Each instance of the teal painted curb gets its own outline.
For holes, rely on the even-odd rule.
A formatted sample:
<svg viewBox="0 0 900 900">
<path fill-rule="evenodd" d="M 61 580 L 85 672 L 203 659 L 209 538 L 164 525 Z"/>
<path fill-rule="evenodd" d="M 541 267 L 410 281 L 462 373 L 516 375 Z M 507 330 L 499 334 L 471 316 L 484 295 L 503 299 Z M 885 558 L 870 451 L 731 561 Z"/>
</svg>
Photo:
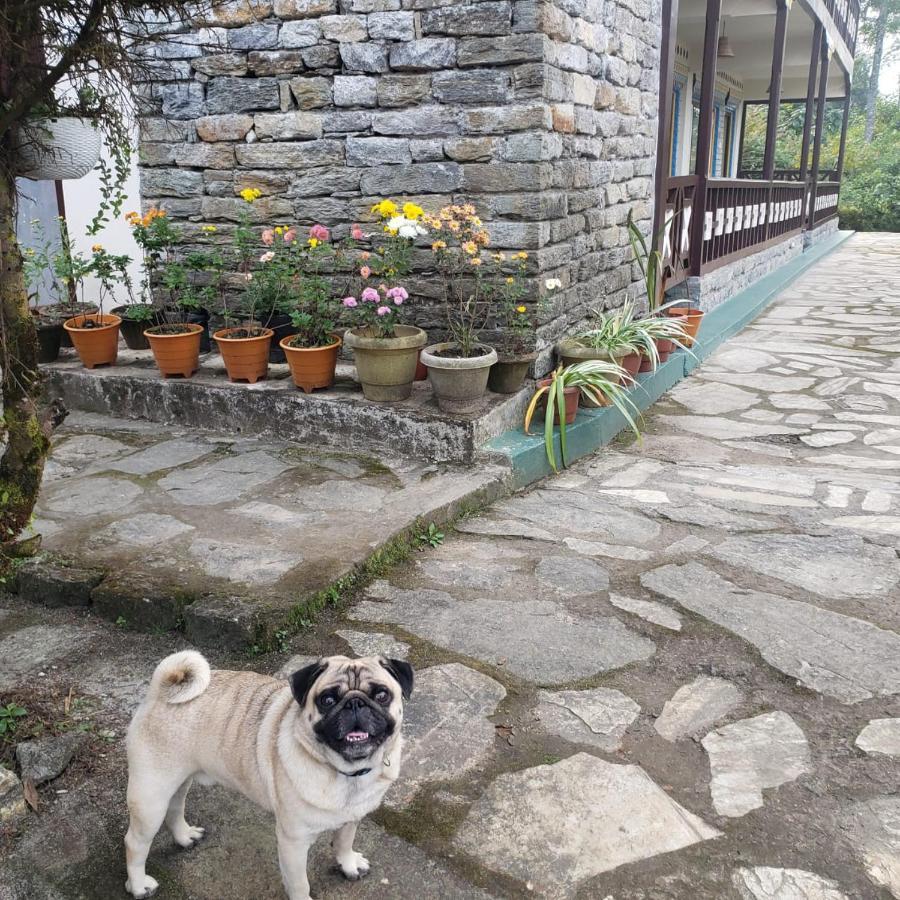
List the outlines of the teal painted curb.
<svg viewBox="0 0 900 900">
<path fill-rule="evenodd" d="M 701 332 L 693 348 L 693 355 L 679 351 L 654 372 L 638 376 L 638 384 L 628 395 L 640 410 L 645 410 L 688 375 L 726 340 L 744 328 L 770 306 L 780 293 L 806 271 L 849 239 L 855 232 L 839 232 L 820 242 L 741 292 L 729 298 L 704 316 Z M 486 443 L 482 449 L 506 457 L 512 469 L 515 487 L 520 488 L 553 474 L 545 454 L 543 433 L 526 435 L 521 428 L 508 431 Z M 581 410 L 574 424 L 566 428 L 569 462 L 594 452 L 600 447 L 610 443 L 618 434 L 629 427 L 621 413 L 613 407 L 594 410 Z M 558 429 L 555 439 L 559 458 Z"/>
</svg>

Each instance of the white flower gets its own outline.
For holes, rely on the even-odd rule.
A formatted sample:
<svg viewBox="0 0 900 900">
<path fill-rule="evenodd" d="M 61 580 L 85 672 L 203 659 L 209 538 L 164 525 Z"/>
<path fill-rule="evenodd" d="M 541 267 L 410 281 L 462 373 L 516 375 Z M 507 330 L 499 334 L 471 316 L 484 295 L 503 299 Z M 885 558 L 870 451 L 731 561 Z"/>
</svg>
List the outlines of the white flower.
<svg viewBox="0 0 900 900">
<path fill-rule="evenodd" d="M 560 279 L 548 279 L 545 281 L 545 285 L 548 290 L 554 290 L 558 289 L 562 287 L 562 283 Z"/>
<path fill-rule="evenodd" d="M 403 238 L 413 238 L 427 234 L 427 229 L 418 222 L 400 215 L 392 217 L 387 223 L 385 227 L 396 232 Z"/>
<path fill-rule="evenodd" d="M 268 252 L 263 253 L 259 259 L 260 263 L 267 263 L 271 261 L 275 258 L 275 254 L 271 251 L 266 251 Z"/>
</svg>

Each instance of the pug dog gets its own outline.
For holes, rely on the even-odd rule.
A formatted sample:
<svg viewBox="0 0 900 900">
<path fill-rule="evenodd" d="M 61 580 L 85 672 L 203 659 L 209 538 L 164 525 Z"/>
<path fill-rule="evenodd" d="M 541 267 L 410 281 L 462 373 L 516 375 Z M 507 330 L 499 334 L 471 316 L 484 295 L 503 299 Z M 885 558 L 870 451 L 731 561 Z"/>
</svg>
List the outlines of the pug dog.
<svg viewBox="0 0 900 900">
<path fill-rule="evenodd" d="M 204 836 L 204 829 L 185 821 L 185 799 L 192 782 L 226 785 L 274 814 L 280 867 L 289 900 L 310 900 L 307 866 L 308 850 L 321 832 L 336 831 L 333 843 L 337 863 L 346 878 L 356 880 L 368 874 L 369 862 L 352 848 L 359 820 L 376 809 L 400 772 L 403 706 L 413 687 L 413 669 L 404 661 L 374 657 L 355 659 L 339 656 L 325 658 L 294 673 L 287 682 L 254 673 L 212 670 L 204 657 L 194 650 L 168 656 L 156 667 L 145 698 L 134 715 L 127 735 L 129 827 L 125 839 L 127 875 L 126 891 L 139 900 L 152 896 L 159 884 L 144 869 L 151 843 L 164 821 L 179 846 L 190 849 Z"/>
</svg>

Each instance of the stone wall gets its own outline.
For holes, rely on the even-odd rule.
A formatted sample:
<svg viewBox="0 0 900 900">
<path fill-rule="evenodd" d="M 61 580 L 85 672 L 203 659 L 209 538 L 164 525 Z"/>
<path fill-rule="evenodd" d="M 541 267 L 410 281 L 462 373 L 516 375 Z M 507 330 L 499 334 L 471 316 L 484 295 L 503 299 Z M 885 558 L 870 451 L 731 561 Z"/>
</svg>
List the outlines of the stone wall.
<svg viewBox="0 0 900 900">
<path fill-rule="evenodd" d="M 820 225 L 811 231 L 804 232 L 804 249 L 808 248 L 822 240 L 836 233 L 839 229 L 839 219 L 835 217 Z"/>
<path fill-rule="evenodd" d="M 429 209 L 465 198 L 473 201 L 492 232 L 494 248 L 529 250 L 538 288 L 550 277 L 563 281 L 539 332 L 545 345 L 584 319 L 592 306 L 618 306 L 635 286 L 625 222 L 629 209 L 650 228 L 655 157 L 660 31 L 660 0 L 227 0 L 193 25 L 157 26 L 168 38 L 150 48 L 159 77 L 149 88 L 140 148 L 143 203 L 164 206 L 193 243 L 226 239 L 240 209 L 239 190 L 256 186 L 264 195 L 252 208 L 258 222 L 325 223 L 339 233 L 351 223 L 370 220 L 369 207 L 382 196 L 409 197 Z M 438 335 L 440 287 L 427 269 L 430 254 L 424 250 L 417 258 L 417 322 Z M 220 225 L 216 235 L 203 234 L 201 224 Z"/>
</svg>

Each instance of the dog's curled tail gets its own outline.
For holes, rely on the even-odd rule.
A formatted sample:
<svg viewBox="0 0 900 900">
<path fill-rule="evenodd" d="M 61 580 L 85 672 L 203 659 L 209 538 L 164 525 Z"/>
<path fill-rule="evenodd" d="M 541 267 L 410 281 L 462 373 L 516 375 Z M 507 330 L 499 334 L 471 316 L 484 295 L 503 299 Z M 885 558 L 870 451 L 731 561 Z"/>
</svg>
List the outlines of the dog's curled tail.
<svg viewBox="0 0 900 900">
<path fill-rule="evenodd" d="M 189 650 L 172 654 L 161 661 L 155 670 L 149 686 L 148 698 L 159 698 L 170 704 L 179 704 L 188 702 L 203 693 L 210 684 L 211 674 L 209 663 L 198 651 Z"/>
</svg>

